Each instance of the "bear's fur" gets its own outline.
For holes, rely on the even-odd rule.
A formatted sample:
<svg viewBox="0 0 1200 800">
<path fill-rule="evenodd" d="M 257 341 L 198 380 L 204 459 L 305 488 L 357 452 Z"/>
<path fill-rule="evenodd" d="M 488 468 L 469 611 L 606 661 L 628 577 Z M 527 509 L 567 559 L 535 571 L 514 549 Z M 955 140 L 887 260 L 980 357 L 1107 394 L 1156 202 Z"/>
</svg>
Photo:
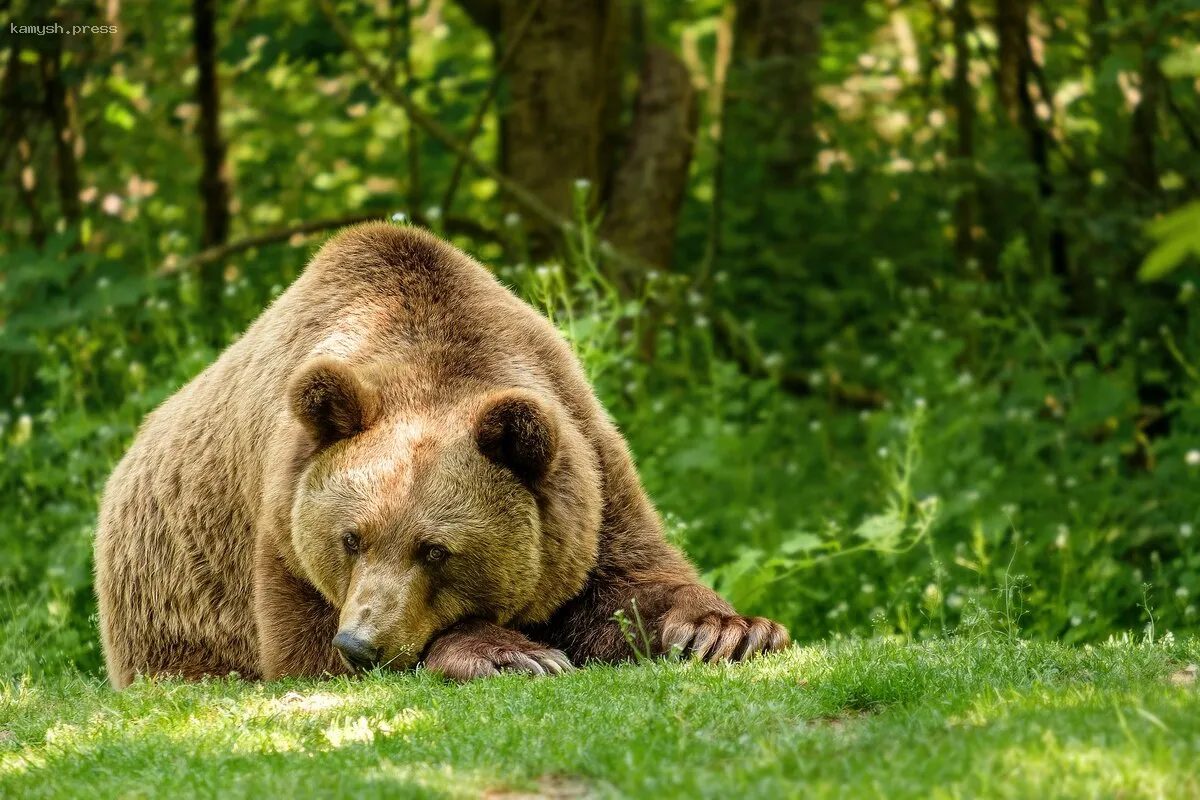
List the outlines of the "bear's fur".
<svg viewBox="0 0 1200 800">
<path fill-rule="evenodd" d="M 743 658 L 787 645 L 786 630 L 767 619 L 741 617 L 716 594 L 698 583 L 693 567 L 664 539 L 657 515 L 640 484 L 625 442 L 595 398 L 571 350 L 552 325 L 463 253 L 420 229 L 373 222 L 345 230 L 325 244 L 302 275 L 217 361 L 148 416 L 105 489 L 96 544 L 96 579 L 105 656 L 113 686 L 124 687 L 138 674 L 192 677 L 237 673 L 246 678 L 340 674 L 369 663 L 406 668 L 420 662 L 453 678 L 468 679 L 508 669 L 543 674 L 591 660 L 614 661 L 633 655 L 613 613 L 639 617 L 655 654 L 679 648 L 708 660 Z"/>
</svg>

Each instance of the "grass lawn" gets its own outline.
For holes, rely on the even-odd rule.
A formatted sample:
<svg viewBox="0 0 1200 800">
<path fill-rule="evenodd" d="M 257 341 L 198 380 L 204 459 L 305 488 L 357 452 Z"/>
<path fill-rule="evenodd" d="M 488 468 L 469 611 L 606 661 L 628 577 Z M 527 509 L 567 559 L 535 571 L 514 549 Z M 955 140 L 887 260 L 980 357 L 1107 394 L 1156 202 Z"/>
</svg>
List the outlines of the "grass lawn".
<svg viewBox="0 0 1200 800">
<path fill-rule="evenodd" d="M 754 663 L 720 667 L 669 663 L 587 668 L 562 677 L 535 679 L 512 675 L 465 685 L 449 685 L 428 674 L 378 674 L 359 680 L 254 684 L 222 679 L 198 685 L 144 681 L 119 694 L 94 677 L 11 682 L 0 692 L 0 797 L 202 796 L 276 798 L 311 796 L 664 796 L 775 797 L 796 796 L 1045 797 L 1058 796 L 1200 797 L 1200 695 L 1191 665 L 1200 662 L 1200 640 L 1153 645 L 1122 643 L 1078 649 L 1059 645 L 961 637 L 916 646 L 876 640 L 801 647 Z"/>
</svg>

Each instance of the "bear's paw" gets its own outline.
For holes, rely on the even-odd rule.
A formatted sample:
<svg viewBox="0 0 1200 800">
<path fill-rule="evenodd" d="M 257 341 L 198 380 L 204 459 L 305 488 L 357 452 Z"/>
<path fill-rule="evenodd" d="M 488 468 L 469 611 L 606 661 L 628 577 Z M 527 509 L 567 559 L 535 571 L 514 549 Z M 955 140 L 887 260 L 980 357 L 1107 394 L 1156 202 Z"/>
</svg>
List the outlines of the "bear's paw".
<svg viewBox="0 0 1200 800">
<path fill-rule="evenodd" d="M 518 632 L 485 623 L 450 630 L 437 638 L 430 647 L 424 661 L 426 668 L 453 680 L 464 681 L 493 676 L 506 672 L 524 673 L 537 676 L 554 675 L 573 670 L 573 665 L 563 652 L 531 641 Z"/>
</svg>

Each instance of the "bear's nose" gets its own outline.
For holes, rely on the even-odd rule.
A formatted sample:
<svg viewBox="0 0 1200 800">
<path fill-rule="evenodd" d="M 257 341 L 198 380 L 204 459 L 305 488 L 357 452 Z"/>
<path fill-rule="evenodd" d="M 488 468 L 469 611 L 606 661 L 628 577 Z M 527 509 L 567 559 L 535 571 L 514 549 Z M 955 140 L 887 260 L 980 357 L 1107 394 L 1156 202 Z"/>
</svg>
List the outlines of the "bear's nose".
<svg viewBox="0 0 1200 800">
<path fill-rule="evenodd" d="M 340 653 L 343 658 L 351 667 L 362 670 L 371 668 L 378 662 L 381 649 L 370 642 L 351 633 L 343 631 L 337 634 L 333 640 L 333 645 Z"/>
</svg>

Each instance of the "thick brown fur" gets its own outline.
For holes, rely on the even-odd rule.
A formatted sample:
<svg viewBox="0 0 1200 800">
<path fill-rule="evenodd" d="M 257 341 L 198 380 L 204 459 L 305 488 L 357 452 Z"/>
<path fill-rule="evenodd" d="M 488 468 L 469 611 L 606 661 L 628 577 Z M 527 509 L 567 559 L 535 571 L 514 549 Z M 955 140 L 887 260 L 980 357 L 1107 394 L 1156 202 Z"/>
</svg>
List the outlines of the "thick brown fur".
<svg viewBox="0 0 1200 800">
<path fill-rule="evenodd" d="M 459 250 L 418 229 L 373 222 L 348 229 L 327 242 L 301 276 L 217 361 L 150 415 L 105 488 L 96 543 L 96 580 L 106 661 L 113 686 L 126 687 L 137 674 L 198 677 L 236 672 L 247 678 L 344 673 L 350 668 L 331 643 L 339 631 L 370 642 L 382 664 L 402 669 L 419 661 L 455 679 L 469 679 L 508 669 L 547 674 L 592 660 L 619 661 L 633 655 L 614 613 L 640 618 L 654 654 L 679 649 L 709 660 L 740 659 L 787 645 L 787 633 L 777 622 L 742 617 L 698 579 L 683 555 L 666 542 L 623 439 L 596 399 L 570 349 L 552 325 Z"/>
</svg>

